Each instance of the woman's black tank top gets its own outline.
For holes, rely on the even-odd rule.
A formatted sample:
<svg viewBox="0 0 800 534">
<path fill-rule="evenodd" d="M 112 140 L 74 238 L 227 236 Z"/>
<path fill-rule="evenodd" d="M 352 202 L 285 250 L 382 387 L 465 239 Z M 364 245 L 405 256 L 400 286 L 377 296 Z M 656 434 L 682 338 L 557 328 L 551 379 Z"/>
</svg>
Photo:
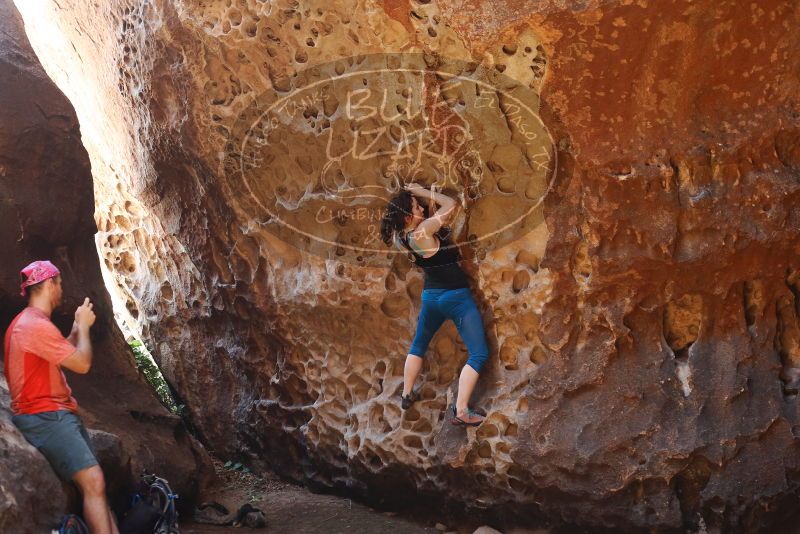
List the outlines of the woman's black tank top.
<svg viewBox="0 0 800 534">
<path fill-rule="evenodd" d="M 448 289 L 469 288 L 468 279 L 458 263 L 460 256 L 458 247 L 453 246 L 449 238 L 440 239 L 439 249 L 434 255 L 426 258 L 418 254 L 409 244 L 407 234 L 401 233 L 399 238 L 403 244 L 413 255 L 414 263 L 422 268 L 425 274 L 423 289 Z"/>
</svg>

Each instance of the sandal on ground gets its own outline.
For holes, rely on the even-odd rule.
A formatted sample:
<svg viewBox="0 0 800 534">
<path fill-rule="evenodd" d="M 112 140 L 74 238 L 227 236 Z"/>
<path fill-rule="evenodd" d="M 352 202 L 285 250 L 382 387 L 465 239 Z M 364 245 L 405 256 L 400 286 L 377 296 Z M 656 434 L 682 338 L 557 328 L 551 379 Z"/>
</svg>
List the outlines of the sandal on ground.
<svg viewBox="0 0 800 534">
<path fill-rule="evenodd" d="M 453 406 L 453 417 L 451 420 L 451 424 L 459 426 L 469 426 L 478 427 L 485 419 L 485 417 L 469 408 L 463 413 L 461 415 L 457 414 L 455 406 Z"/>
<path fill-rule="evenodd" d="M 411 394 L 403 396 L 401 393 L 401 405 L 402 409 L 406 410 L 410 408 L 414 402 L 419 399 L 419 395 L 412 390 Z"/>
</svg>

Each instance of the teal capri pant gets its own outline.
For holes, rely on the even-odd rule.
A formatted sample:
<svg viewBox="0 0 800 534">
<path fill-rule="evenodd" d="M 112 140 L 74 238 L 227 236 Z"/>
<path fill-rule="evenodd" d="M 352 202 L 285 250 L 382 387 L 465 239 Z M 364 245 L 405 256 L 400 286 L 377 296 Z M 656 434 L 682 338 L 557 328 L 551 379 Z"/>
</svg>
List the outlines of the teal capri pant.
<svg viewBox="0 0 800 534">
<path fill-rule="evenodd" d="M 424 289 L 422 293 L 422 305 L 418 320 L 415 336 L 408 354 L 424 357 L 431 339 L 445 321 L 449 319 L 454 323 L 469 353 L 469 357 L 466 363 L 477 372 L 480 372 L 489 356 L 489 350 L 486 338 L 481 315 L 469 288 L 457 289 Z"/>
</svg>

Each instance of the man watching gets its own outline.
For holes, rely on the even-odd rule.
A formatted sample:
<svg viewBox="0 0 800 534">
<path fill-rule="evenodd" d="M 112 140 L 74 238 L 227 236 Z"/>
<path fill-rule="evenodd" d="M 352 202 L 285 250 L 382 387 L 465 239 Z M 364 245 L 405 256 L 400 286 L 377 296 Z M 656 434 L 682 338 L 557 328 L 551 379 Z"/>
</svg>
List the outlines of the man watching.
<svg viewBox="0 0 800 534">
<path fill-rule="evenodd" d="M 88 298 L 76 310 L 72 331 L 66 339 L 50 319 L 53 309 L 60 304 L 62 296 L 60 271 L 50 261 L 35 261 L 21 271 L 21 295 L 28 295 L 28 306 L 14 318 L 6 333 L 4 343 L 4 370 L 11 396 L 12 420 L 28 441 L 45 456 L 62 479 L 74 481 L 82 492 L 84 517 L 92 534 L 119 534 L 105 496 L 105 481 L 87 432 L 77 414 L 77 404 L 66 381 L 62 367 L 81 374 L 89 372 L 92 361 L 92 352 L 89 331 L 95 320 L 92 304 Z"/>
</svg>

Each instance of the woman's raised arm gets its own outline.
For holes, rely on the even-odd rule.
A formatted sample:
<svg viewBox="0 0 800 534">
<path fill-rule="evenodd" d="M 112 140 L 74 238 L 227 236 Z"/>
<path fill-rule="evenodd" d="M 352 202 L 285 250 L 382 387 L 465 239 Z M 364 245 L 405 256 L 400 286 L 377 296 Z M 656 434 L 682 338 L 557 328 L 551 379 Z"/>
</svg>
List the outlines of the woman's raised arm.
<svg viewBox="0 0 800 534">
<path fill-rule="evenodd" d="M 404 187 L 415 196 L 426 199 L 430 202 L 436 202 L 440 207 L 433 215 L 421 222 L 417 228 L 416 232 L 420 232 L 426 238 L 430 237 L 443 226 L 455 211 L 458 203 L 453 199 L 443 194 L 425 188 L 417 184 L 411 183 Z"/>
</svg>

